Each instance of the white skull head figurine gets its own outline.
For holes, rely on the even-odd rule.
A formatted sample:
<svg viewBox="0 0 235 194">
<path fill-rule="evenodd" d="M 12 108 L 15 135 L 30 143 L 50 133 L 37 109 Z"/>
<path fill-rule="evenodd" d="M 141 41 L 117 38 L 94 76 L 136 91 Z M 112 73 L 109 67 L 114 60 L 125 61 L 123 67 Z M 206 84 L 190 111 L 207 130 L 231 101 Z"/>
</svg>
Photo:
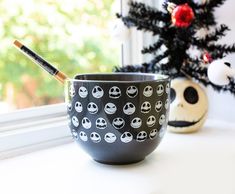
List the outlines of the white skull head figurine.
<svg viewBox="0 0 235 194">
<path fill-rule="evenodd" d="M 204 123 L 206 119 L 208 108 L 208 100 L 206 95 L 203 89 L 197 84 L 189 80 L 182 78 L 178 78 L 171 81 L 171 103 L 169 119 L 168 124 L 168 129 L 173 132 L 180 133 L 185 133 L 194 132 L 198 130 Z"/>
</svg>

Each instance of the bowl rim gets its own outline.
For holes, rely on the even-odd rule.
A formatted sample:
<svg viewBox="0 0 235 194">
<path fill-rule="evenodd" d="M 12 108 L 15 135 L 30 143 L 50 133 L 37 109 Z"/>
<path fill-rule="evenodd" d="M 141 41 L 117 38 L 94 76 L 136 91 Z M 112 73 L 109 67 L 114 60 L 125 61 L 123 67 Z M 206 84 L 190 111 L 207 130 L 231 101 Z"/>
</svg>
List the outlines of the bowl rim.
<svg viewBox="0 0 235 194">
<path fill-rule="evenodd" d="M 97 80 L 91 79 L 87 80 L 83 79 L 79 80 L 81 79 L 69 78 L 68 78 L 64 81 L 69 82 L 88 82 L 95 83 L 93 82 L 100 83 L 141 83 L 162 82 L 168 82 L 171 80 L 170 76 L 164 74 L 146 73 L 137 72 L 139 73 L 122 72 L 114 73 L 116 72 L 112 73 L 90 73 L 78 74 L 75 76 L 83 76 L 96 75 L 103 76 L 115 74 L 116 75 L 129 75 L 133 76 L 137 75 L 150 76 L 155 78 L 151 80 L 131 80 L 127 81 L 117 80 Z"/>
</svg>

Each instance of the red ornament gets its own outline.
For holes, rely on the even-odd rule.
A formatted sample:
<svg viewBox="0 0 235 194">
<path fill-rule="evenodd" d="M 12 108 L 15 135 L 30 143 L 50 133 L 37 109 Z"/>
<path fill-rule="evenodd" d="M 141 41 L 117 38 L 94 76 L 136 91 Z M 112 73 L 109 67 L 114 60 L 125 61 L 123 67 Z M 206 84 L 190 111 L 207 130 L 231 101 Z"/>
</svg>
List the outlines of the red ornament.
<svg viewBox="0 0 235 194">
<path fill-rule="evenodd" d="M 205 63 L 209 63 L 212 62 L 212 58 L 210 54 L 207 52 L 206 51 L 203 55 L 203 60 Z"/>
<path fill-rule="evenodd" d="M 191 7 L 186 3 L 187 4 L 179 5 L 173 10 L 171 17 L 172 15 L 172 22 L 175 26 L 180 27 L 188 27 L 192 22 L 195 16 L 193 11 Z"/>
</svg>

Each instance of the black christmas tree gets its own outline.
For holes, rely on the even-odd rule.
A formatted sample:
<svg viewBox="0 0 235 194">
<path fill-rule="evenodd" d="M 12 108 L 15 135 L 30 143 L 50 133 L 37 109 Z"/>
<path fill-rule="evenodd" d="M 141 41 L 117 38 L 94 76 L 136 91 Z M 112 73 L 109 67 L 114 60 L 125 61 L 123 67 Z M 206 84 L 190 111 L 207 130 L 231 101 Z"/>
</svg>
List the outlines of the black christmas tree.
<svg viewBox="0 0 235 194">
<path fill-rule="evenodd" d="M 229 28 L 225 24 L 217 25 L 214 14 L 215 8 L 221 6 L 226 0 L 206 0 L 202 3 L 198 3 L 192 0 L 173 0 L 169 1 L 165 1 L 163 5 L 164 10 L 162 11 L 139 2 L 132 1 L 129 3 L 130 7 L 128 14 L 126 15 L 117 14 L 117 17 L 121 19 L 128 28 L 135 27 L 139 30 L 147 32 L 151 32 L 153 36 L 157 36 L 157 41 L 141 50 L 143 54 L 153 54 L 153 59 L 142 64 L 132 65 L 116 68 L 115 71 L 120 72 L 143 72 L 160 73 L 169 75 L 173 78 L 180 77 L 187 77 L 193 79 L 206 86 L 211 86 L 218 91 L 228 91 L 233 94 L 235 94 L 235 85 L 234 78 L 229 77 L 229 84 L 225 85 L 216 85 L 209 80 L 207 72 L 208 66 L 211 60 L 222 59 L 228 54 L 235 52 L 235 45 L 218 44 L 218 40 L 225 36 Z M 207 31 L 206 35 L 202 36 L 198 36 L 198 33 L 202 30 Z M 192 50 L 197 50 L 197 56 L 191 56 Z M 227 63 L 225 64 L 229 66 L 231 64 Z"/>
</svg>

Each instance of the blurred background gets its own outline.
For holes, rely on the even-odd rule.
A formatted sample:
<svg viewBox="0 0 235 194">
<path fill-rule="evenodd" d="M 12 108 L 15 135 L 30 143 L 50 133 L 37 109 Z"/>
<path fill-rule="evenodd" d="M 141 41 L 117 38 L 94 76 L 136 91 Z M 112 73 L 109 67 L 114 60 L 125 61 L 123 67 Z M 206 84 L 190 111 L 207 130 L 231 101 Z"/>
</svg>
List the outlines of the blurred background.
<svg viewBox="0 0 235 194">
<path fill-rule="evenodd" d="M 78 73 L 95 72 L 111 72 L 114 66 L 118 65 L 120 57 L 119 55 L 120 49 L 120 45 L 115 42 L 111 35 L 115 14 L 118 10 L 119 5 L 113 0 L 81 0 L 77 1 L 71 0 L 56 0 L 0 0 L 0 99 L 0 113 L 8 112 L 17 109 L 63 102 L 63 86 L 42 70 L 16 49 L 13 45 L 14 39 L 17 39 L 39 54 L 44 58 L 71 77 Z"/>
<path fill-rule="evenodd" d="M 110 0 L 59 0 L 55 1 L 51 0 L 0 0 L 0 108 L 0 114 L 17 109 L 63 102 L 63 86 L 42 70 L 16 49 L 13 45 L 14 39 L 17 39 L 38 53 L 51 63 L 59 68 L 69 76 L 72 77 L 77 73 L 96 72 L 111 72 L 114 66 L 119 65 L 120 61 L 120 44 L 114 40 L 111 34 L 116 20 L 115 13 L 119 12 L 120 8 L 120 1 Z M 209 88 L 207 89 L 210 105 L 209 118 L 226 120 L 230 122 L 234 122 L 235 106 L 234 96 L 227 93 L 218 93 Z M 153 40 L 152 36 L 145 35 L 141 32 L 134 32 L 128 44 L 124 45 L 123 59 L 123 64 L 137 64 L 147 60 L 152 56 L 141 55 L 139 51 L 143 48 L 143 43 L 148 45 Z M 230 43 L 234 42 L 234 34 L 235 28 L 233 8 L 235 4 L 235 0 L 226 0 L 224 5 L 216 9 L 215 16 L 219 24 L 224 23 L 228 25 L 231 30 L 221 41 L 223 43 Z M 141 0 L 155 7 L 161 6 L 164 0 Z M 229 55 L 227 58 L 231 63 L 234 68 L 234 63 L 235 55 Z M 124 14 L 129 9 L 123 6 Z M 129 0 L 121 0 L 126 3 Z"/>
</svg>

